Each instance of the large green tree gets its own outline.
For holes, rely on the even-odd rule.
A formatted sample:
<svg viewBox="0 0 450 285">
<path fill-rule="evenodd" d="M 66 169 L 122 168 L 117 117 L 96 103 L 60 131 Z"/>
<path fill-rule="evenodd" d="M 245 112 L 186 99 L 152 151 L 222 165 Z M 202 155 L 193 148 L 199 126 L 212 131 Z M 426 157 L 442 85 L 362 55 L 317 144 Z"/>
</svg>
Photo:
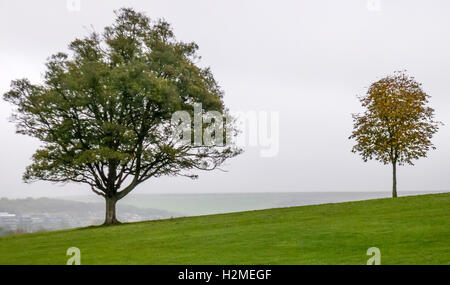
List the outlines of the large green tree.
<svg viewBox="0 0 450 285">
<path fill-rule="evenodd" d="M 180 143 L 175 132 L 172 117 L 176 111 L 183 110 L 193 115 L 195 106 L 201 104 L 203 114 L 208 111 L 220 112 L 226 118 L 228 114 L 223 102 L 223 93 L 208 68 L 200 68 L 195 64 L 198 60 L 196 44 L 177 41 L 169 24 L 163 20 L 153 21 L 143 14 L 130 9 L 122 9 L 116 12 L 115 22 L 100 34 L 94 32 L 82 39 L 77 39 L 70 43 L 68 53 L 59 53 L 50 57 L 42 84 L 32 84 L 26 79 L 12 81 L 10 92 L 4 93 L 4 99 L 17 107 L 12 118 L 16 124 L 18 133 L 36 137 L 43 143 L 33 156 L 33 161 L 24 174 L 24 181 L 78 182 L 88 184 L 92 191 L 106 199 L 106 225 L 118 223 L 115 210 L 116 202 L 124 197 L 138 185 L 151 178 L 167 175 L 183 175 L 193 178 L 197 177 L 193 170 L 215 170 L 227 159 L 239 154 L 241 150 L 232 143 L 231 139 L 235 134 L 232 120 L 225 119 L 222 128 L 230 131 L 224 137 L 223 144 Z"/>
<path fill-rule="evenodd" d="M 353 114 L 354 129 L 349 139 L 356 139 L 356 144 L 351 151 L 361 154 L 364 161 L 374 159 L 386 164 L 392 164 L 392 174 L 393 180 L 392 193 L 393 197 L 397 197 L 397 180 L 396 173 L 397 165 L 409 164 L 413 166 L 413 161 L 421 157 L 426 157 L 428 151 L 435 148 L 431 141 L 432 136 L 437 132 L 440 122 L 434 120 L 434 109 L 428 106 L 430 96 L 423 91 L 420 84 L 412 77 L 403 72 L 397 72 L 393 75 L 385 77 L 372 84 L 365 95 L 358 98 L 365 110 L 360 114 Z"/>
</svg>

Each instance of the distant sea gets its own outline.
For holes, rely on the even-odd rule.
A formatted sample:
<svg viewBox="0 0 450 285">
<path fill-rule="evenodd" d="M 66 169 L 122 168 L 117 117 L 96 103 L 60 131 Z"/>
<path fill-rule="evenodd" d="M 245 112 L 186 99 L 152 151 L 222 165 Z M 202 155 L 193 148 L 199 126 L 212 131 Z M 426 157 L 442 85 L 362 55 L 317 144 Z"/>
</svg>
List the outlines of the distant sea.
<svg viewBox="0 0 450 285">
<path fill-rule="evenodd" d="M 209 194 L 130 194 L 118 203 L 118 210 L 120 213 L 120 205 L 129 205 L 142 208 L 147 208 L 164 210 L 172 213 L 176 213 L 176 216 L 191 216 L 234 212 L 274 208 L 344 202 L 392 197 L 390 192 L 284 192 L 280 193 L 272 192 L 270 193 L 231 193 Z M 439 193 L 444 191 L 428 192 L 411 191 L 409 192 L 399 192 L 399 196 Z M 93 202 L 93 196 L 80 196 L 76 197 L 71 197 L 70 200 L 86 202 Z"/>
</svg>

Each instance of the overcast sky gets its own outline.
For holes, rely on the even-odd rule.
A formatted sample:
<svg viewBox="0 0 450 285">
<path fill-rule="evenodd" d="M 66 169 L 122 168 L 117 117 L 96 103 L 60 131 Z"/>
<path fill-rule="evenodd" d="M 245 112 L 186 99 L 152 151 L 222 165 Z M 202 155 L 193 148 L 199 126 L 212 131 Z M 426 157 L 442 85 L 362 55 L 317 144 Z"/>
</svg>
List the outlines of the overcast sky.
<svg viewBox="0 0 450 285">
<path fill-rule="evenodd" d="M 424 90 L 432 96 L 431 106 L 435 108 L 437 118 L 446 124 L 433 139 L 437 149 L 429 153 L 429 157 L 419 160 L 414 167 L 400 167 L 398 174 L 399 192 L 408 190 L 433 191 L 450 189 L 450 37 L 450 1 L 380 0 L 381 10 L 368 9 L 366 0 L 253 1 L 239 0 L 90 1 L 81 0 L 80 11 L 69 11 L 65 0 L 41 1 L 0 0 L 0 93 L 7 91 L 11 80 L 26 77 L 36 83 L 41 82 L 46 58 L 56 52 L 65 51 L 68 43 L 75 38 L 85 36 L 91 28 L 100 31 L 114 20 L 113 10 L 123 7 L 131 7 L 144 12 L 153 19 L 164 18 L 172 24 L 177 38 L 184 41 L 195 41 L 200 47 L 201 65 L 210 67 L 225 92 L 225 101 L 232 111 L 279 111 L 280 129 L 279 153 L 275 157 L 265 158 L 260 156 L 260 147 L 248 147 L 244 154 L 227 162 L 226 172 L 200 173 L 200 178 L 195 181 L 184 178 L 160 178 L 139 186 L 133 193 L 206 192 L 331 191 L 391 191 L 391 168 L 375 162 L 364 163 L 359 156 L 350 152 L 353 142 L 348 140 L 352 127 L 351 114 L 361 110 L 356 95 L 363 94 L 370 83 L 396 70 L 407 69 L 423 86 Z M 21 180 L 22 174 L 39 142 L 31 138 L 15 134 L 15 126 L 8 121 L 13 106 L 1 101 L 0 106 L 0 196 L 12 197 L 74 195 L 90 194 L 89 189 L 71 184 L 59 186 L 46 183 L 24 184 Z"/>
</svg>

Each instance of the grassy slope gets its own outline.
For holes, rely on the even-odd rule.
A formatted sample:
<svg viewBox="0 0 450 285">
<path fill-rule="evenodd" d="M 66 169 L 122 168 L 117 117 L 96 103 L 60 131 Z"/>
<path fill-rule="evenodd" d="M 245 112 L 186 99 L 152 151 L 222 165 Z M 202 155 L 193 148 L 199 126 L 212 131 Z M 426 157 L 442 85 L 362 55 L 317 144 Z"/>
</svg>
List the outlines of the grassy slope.
<svg viewBox="0 0 450 285">
<path fill-rule="evenodd" d="M 0 238 L 0 264 L 65 264 L 67 258 L 65 254 L 67 248 L 74 246 L 80 248 L 82 264 L 365 264 L 367 260 L 366 250 L 373 245 L 381 249 L 381 264 L 450 264 L 450 193 L 406 197 L 395 199 L 382 199 L 334 204 L 286 208 L 146 222 L 109 227 L 89 228 Z"/>
</svg>

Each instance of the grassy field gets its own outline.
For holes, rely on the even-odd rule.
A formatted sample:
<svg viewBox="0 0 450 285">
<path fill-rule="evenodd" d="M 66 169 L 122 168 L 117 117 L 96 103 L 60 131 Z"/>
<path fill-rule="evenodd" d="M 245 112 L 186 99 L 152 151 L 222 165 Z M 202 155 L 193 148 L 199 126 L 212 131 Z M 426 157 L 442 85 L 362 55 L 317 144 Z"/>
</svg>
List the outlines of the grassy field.
<svg viewBox="0 0 450 285">
<path fill-rule="evenodd" d="M 68 258 L 65 254 L 68 247 L 78 247 L 81 251 L 81 264 L 365 264 L 369 258 L 366 254 L 368 247 L 378 247 L 381 251 L 381 264 L 450 264 L 450 193 L 404 197 L 396 199 L 382 199 L 354 202 L 285 208 L 145 222 L 109 227 L 96 227 L 0 238 L 0 264 L 65 264 Z"/>
</svg>

